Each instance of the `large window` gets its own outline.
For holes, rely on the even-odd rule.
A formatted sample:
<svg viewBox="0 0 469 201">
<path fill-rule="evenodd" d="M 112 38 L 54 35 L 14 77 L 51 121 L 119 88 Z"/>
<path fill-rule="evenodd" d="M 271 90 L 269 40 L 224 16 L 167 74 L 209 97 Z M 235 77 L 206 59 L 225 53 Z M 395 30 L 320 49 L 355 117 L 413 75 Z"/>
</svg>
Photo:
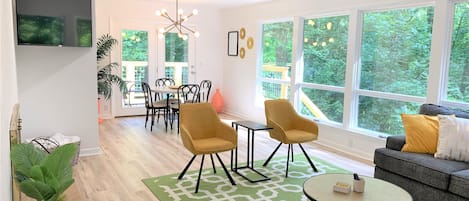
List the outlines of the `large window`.
<svg viewBox="0 0 469 201">
<path fill-rule="evenodd" d="M 165 73 L 166 77 L 174 78 L 176 85 L 187 84 L 188 82 L 188 41 L 183 39 L 178 36 L 178 33 L 169 32 L 165 34 Z"/>
<path fill-rule="evenodd" d="M 300 86 L 299 94 L 299 110 L 303 115 L 310 116 L 320 119 L 338 122 L 342 122 L 344 98 L 343 90 L 345 79 L 345 75 L 347 52 L 348 32 L 349 20 L 348 16 L 335 16 L 337 17 L 316 18 L 312 18 L 304 20 L 303 45 L 303 82 Z"/>
<path fill-rule="evenodd" d="M 358 127 L 391 134 L 403 134 L 400 113 L 416 113 L 419 105 L 414 101 L 424 102 L 426 95 L 430 54 L 433 13 L 433 7 L 424 7 L 393 10 L 381 12 L 368 12 L 364 14 L 363 19 L 361 53 L 360 82 L 358 116 Z"/>
<path fill-rule="evenodd" d="M 448 80 L 447 85 L 447 100 L 456 102 L 460 102 L 469 103 L 469 2 L 455 4 L 453 22 L 452 36 L 451 47 L 451 52 L 449 70 Z"/>
<path fill-rule="evenodd" d="M 291 72 L 292 46 L 293 22 L 288 21 L 286 22 L 280 22 L 263 24 L 263 30 L 262 61 L 262 68 L 260 78 L 261 76 L 262 88 L 261 86 L 262 93 L 265 99 L 289 98 L 290 89 L 289 84 Z"/>
</svg>

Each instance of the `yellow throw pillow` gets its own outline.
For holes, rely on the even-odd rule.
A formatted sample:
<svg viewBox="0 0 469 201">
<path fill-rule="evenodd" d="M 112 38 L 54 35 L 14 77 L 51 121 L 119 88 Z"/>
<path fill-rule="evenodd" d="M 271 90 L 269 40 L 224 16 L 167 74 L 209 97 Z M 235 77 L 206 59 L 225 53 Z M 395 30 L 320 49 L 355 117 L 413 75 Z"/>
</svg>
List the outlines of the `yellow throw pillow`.
<svg viewBox="0 0 469 201">
<path fill-rule="evenodd" d="M 438 139 L 439 125 L 439 121 L 438 116 L 431 116 L 416 114 L 401 114 L 401 116 L 405 132 L 406 138 L 406 142 L 401 151 L 406 152 L 425 153 L 434 154 L 437 150 Z"/>
</svg>

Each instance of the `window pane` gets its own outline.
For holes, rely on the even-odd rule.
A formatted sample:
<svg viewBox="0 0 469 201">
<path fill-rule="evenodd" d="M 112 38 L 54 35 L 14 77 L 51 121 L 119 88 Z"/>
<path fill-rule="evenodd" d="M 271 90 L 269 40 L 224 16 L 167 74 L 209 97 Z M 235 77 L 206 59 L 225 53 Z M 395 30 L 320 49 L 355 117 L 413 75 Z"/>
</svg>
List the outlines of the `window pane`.
<svg viewBox="0 0 469 201">
<path fill-rule="evenodd" d="M 144 31 L 134 30 L 122 30 L 121 34 L 122 38 L 122 78 L 127 81 L 127 85 L 128 93 L 123 94 L 123 107 L 131 107 L 136 105 L 143 106 L 144 102 L 144 98 L 141 85 L 141 82 L 148 82 L 148 32 Z"/>
<path fill-rule="evenodd" d="M 312 19 L 306 19 L 304 23 L 304 64 L 303 81 L 305 82 L 314 83 L 337 86 L 344 86 L 347 51 L 348 31 L 349 20 L 347 16 L 338 16 L 336 17 L 332 17 Z"/>
<path fill-rule="evenodd" d="M 426 7 L 424 8 L 415 8 L 395 10 L 380 12 L 365 13 L 363 21 L 361 56 L 361 71 L 360 88 L 369 90 L 419 96 L 426 96 L 431 38 L 433 15 L 433 7 Z"/>
<path fill-rule="evenodd" d="M 173 78 L 175 81 L 175 85 L 179 85 L 187 83 L 188 77 L 187 69 L 188 65 L 188 41 L 183 39 L 179 37 L 177 33 L 171 33 L 165 33 L 165 73 L 166 77 Z M 186 73 L 183 72 L 186 71 Z"/>
<path fill-rule="evenodd" d="M 420 104 L 414 103 L 391 100 L 368 97 L 364 96 L 359 96 L 359 102 L 358 127 L 389 134 L 394 135 L 404 134 L 402 123 L 400 115 L 402 113 L 411 114 L 417 114 Z"/>
<path fill-rule="evenodd" d="M 453 101 L 464 102 L 469 103 L 469 2 L 456 4 L 454 16 L 454 20 L 452 40 L 451 54 L 449 71 L 448 84 L 448 90 L 447 99 Z"/>
<path fill-rule="evenodd" d="M 280 99 L 280 98 L 284 99 L 288 99 L 289 97 L 290 89 L 288 85 L 286 84 L 282 84 L 267 82 L 262 82 L 262 93 L 265 99 Z"/>
<path fill-rule="evenodd" d="M 333 121 L 342 123 L 343 118 L 343 104 L 344 97 L 343 93 L 329 91 L 319 90 L 307 88 L 303 88 L 300 91 L 300 106 L 299 111 L 304 115 L 320 119 Z"/>
<path fill-rule="evenodd" d="M 267 78 L 277 78 L 285 80 L 289 80 L 291 72 L 290 72 L 292 52 L 292 42 L 293 26 L 293 22 L 278 22 L 280 23 L 263 24 L 263 62 L 262 77 Z M 279 78 L 278 73 L 282 74 Z"/>
</svg>

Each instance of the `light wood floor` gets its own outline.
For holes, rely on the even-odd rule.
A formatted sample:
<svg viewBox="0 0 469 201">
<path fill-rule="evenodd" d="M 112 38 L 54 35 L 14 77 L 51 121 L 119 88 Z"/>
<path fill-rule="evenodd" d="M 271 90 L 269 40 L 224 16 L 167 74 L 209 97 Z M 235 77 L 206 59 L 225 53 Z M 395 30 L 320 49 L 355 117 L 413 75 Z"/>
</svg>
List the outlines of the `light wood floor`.
<svg viewBox="0 0 469 201">
<path fill-rule="evenodd" d="M 144 128 L 144 117 L 125 117 L 105 120 L 99 127 L 101 154 L 96 156 L 81 157 L 78 164 L 74 168 L 75 183 L 67 190 L 66 194 L 68 201 L 146 201 L 157 200 L 141 181 L 141 179 L 180 172 L 192 156 L 182 145 L 180 138 L 175 129 L 166 133 L 162 120 L 153 127 L 153 132 Z M 304 143 L 304 147 L 310 156 L 314 156 L 330 162 L 345 169 L 364 175 L 373 176 L 373 164 L 368 161 L 360 161 L 354 158 L 320 146 L 314 143 Z M 269 138 L 267 132 L 257 131 L 255 142 L 255 160 L 266 159 L 279 143 Z M 244 129 L 240 129 L 239 136 L 239 149 L 240 159 L 246 158 L 246 133 Z M 227 166 L 230 162 L 230 154 L 227 152 L 220 155 Z M 231 121 L 238 119 L 225 115 L 220 115 L 223 120 L 231 126 Z M 286 155 L 287 146 L 283 145 L 275 156 Z M 200 162 L 200 158 L 196 158 L 190 169 L 198 169 Z M 295 146 L 295 153 L 300 153 L 299 147 Z M 210 162 L 203 164 L 210 168 Z"/>
</svg>

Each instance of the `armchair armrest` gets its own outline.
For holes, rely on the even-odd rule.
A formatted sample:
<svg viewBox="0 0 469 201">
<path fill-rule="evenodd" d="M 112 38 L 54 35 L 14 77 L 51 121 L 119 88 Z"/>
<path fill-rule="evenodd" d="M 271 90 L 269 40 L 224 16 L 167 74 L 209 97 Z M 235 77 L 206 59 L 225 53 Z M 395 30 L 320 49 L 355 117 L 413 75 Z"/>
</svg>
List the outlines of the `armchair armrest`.
<svg viewBox="0 0 469 201">
<path fill-rule="evenodd" d="M 235 129 L 228 125 L 220 121 L 217 125 L 216 130 L 216 136 L 218 137 L 234 143 L 237 147 L 237 135 Z"/>
<path fill-rule="evenodd" d="M 193 139 L 190 134 L 190 133 L 184 125 L 180 125 L 181 134 L 181 138 L 184 145 L 187 149 L 193 153 L 195 153 L 195 149 L 193 143 Z"/>
<path fill-rule="evenodd" d="M 405 135 L 398 135 L 394 136 L 390 136 L 386 138 L 386 148 L 393 149 L 393 150 L 400 151 L 401 150 L 405 143 Z"/>
<path fill-rule="evenodd" d="M 266 124 L 274 129 L 269 130 L 269 133 L 271 137 L 278 140 L 282 142 L 285 141 L 285 130 L 277 123 L 271 120 L 268 120 Z"/>
<path fill-rule="evenodd" d="M 295 126 L 294 127 L 308 132 L 313 133 L 317 135 L 318 133 L 318 125 L 313 121 L 303 117 L 297 114 L 296 117 L 296 119 L 294 121 Z"/>
</svg>

